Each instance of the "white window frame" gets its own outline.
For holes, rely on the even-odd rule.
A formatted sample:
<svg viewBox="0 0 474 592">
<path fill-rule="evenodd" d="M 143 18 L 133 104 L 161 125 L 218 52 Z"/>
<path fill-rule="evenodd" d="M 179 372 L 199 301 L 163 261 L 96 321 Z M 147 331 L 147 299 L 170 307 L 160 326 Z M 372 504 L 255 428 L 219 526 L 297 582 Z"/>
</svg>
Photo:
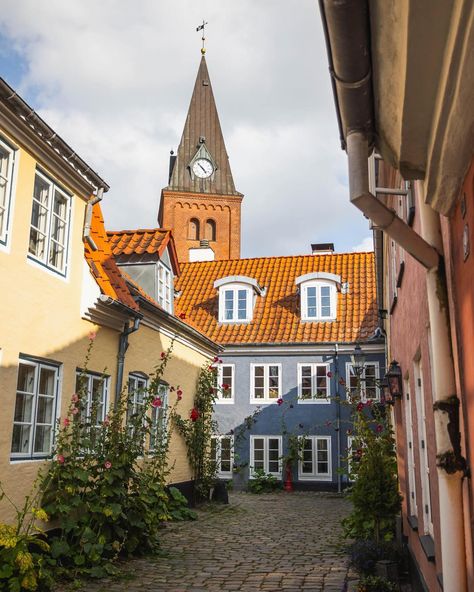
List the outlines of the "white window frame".
<svg viewBox="0 0 474 592">
<path fill-rule="evenodd" d="M 278 478 L 282 478 L 282 436 L 276 435 L 250 435 L 250 453 L 249 474 L 249 478 L 252 479 L 255 477 L 255 470 L 254 466 L 255 458 L 254 459 L 255 451 L 255 440 L 259 439 L 263 439 L 264 443 L 264 457 L 263 461 L 264 465 L 264 472 Z M 269 471 L 269 440 L 272 439 L 278 440 L 278 454 L 279 472 L 273 472 Z"/>
<path fill-rule="evenodd" d="M 330 369 L 330 363 L 316 363 L 302 362 L 297 364 L 298 378 L 298 404 L 330 404 L 331 390 L 331 380 L 327 375 Z M 310 399 L 303 398 L 303 367 L 311 367 L 311 389 L 312 395 Z M 324 368 L 324 370 L 326 381 L 326 397 L 316 397 L 317 389 L 317 368 Z"/>
<path fill-rule="evenodd" d="M 157 301 L 163 309 L 170 313 L 173 313 L 173 300 L 172 296 L 173 290 L 173 280 L 171 270 L 159 260 L 157 267 Z"/>
<path fill-rule="evenodd" d="M 217 392 L 215 400 L 215 404 L 234 404 L 235 400 L 235 364 L 230 364 L 225 363 L 217 365 Z M 225 381 L 223 376 L 224 372 L 224 368 L 230 368 L 231 373 L 230 384 L 226 379 Z M 224 391 L 222 387 L 223 384 L 229 384 L 230 389 Z M 230 397 L 223 396 L 230 391 Z"/>
<path fill-rule="evenodd" d="M 60 366 L 55 364 L 28 358 L 20 358 L 18 367 L 17 382 L 20 370 L 20 366 L 28 366 L 34 368 L 34 382 L 32 392 L 18 391 L 18 381 L 17 383 L 15 401 L 15 407 L 17 394 L 22 394 L 32 397 L 30 421 L 16 421 L 13 417 L 13 426 L 17 425 L 30 426 L 28 452 L 12 452 L 13 438 L 13 431 L 10 449 L 10 455 L 11 459 L 23 459 L 46 458 L 50 456 L 55 437 L 55 426 L 57 417 L 58 403 L 60 396 Z M 35 452 L 36 426 L 50 426 L 51 432 L 50 446 L 48 451 Z M 39 378 L 40 372 L 44 369 L 54 372 L 54 394 L 51 396 L 39 393 Z M 51 423 L 42 423 L 38 422 L 38 403 L 40 397 L 53 399 L 52 410 Z"/>
<path fill-rule="evenodd" d="M 91 413 L 93 392 L 93 381 L 98 379 L 101 383 L 102 393 L 102 404 L 101 402 L 102 412 L 98 418 L 98 422 L 95 427 L 98 428 L 104 420 L 107 412 L 107 408 L 109 392 L 109 385 L 110 377 L 99 374 L 100 373 L 76 371 L 76 389 L 77 387 L 77 381 L 79 377 L 84 377 L 86 380 L 86 388 L 87 402 L 84 410 L 85 412 L 82 419 L 89 420 Z"/>
<path fill-rule="evenodd" d="M 370 400 L 373 401 L 380 401 L 380 388 L 378 382 L 380 379 L 380 366 L 378 361 L 368 361 L 364 363 L 364 368 L 360 377 L 361 385 L 360 383 L 361 391 L 361 402 L 365 403 Z M 365 388 L 365 370 L 367 366 L 371 366 L 375 367 L 375 377 L 376 383 L 375 390 L 376 394 L 375 398 L 371 397 L 367 399 Z M 351 378 L 357 376 L 352 371 L 353 366 L 352 362 L 346 362 L 346 387 L 348 390 L 347 395 L 348 401 L 352 401 L 352 391 L 356 388 L 351 386 Z"/>
<path fill-rule="evenodd" d="M 250 394 L 250 404 L 272 404 L 277 403 L 278 399 L 280 399 L 282 395 L 282 363 L 252 363 L 250 366 L 250 383 L 251 387 Z M 264 368 L 264 398 L 255 398 L 255 368 L 262 367 Z M 269 397 L 269 367 L 278 367 L 278 392 L 276 397 Z"/>
<path fill-rule="evenodd" d="M 252 320 L 253 316 L 254 292 L 252 288 L 245 284 L 241 283 L 235 283 L 233 284 L 225 284 L 219 288 L 219 322 L 229 324 L 236 324 L 247 323 Z M 239 291 L 245 291 L 246 295 L 246 313 L 245 318 L 239 319 L 238 316 L 238 295 Z M 233 295 L 232 306 L 233 304 L 232 314 L 232 318 L 226 318 L 226 309 L 225 305 L 227 292 L 231 292 Z"/>
<path fill-rule="evenodd" d="M 214 445 L 214 460 L 216 463 L 217 470 L 216 474 L 218 478 L 228 479 L 232 477 L 233 473 L 234 455 L 234 435 L 216 435 L 211 437 L 211 446 Z M 221 455 L 222 451 L 222 440 L 229 440 L 230 444 L 230 456 L 229 460 L 230 470 L 226 471 L 222 470 L 222 459 Z"/>
<path fill-rule="evenodd" d="M 332 321 L 337 319 L 337 292 L 335 283 L 329 281 L 319 280 L 314 280 L 301 283 L 301 317 L 303 321 Z M 321 311 L 321 289 L 327 286 L 330 290 L 330 316 L 322 316 Z M 308 288 L 316 288 L 316 315 L 309 315 L 308 306 Z"/>
<path fill-rule="evenodd" d="M 407 453 L 406 454 L 407 461 L 406 468 L 406 475 L 408 494 L 408 507 L 409 515 L 418 517 L 416 478 L 416 468 L 414 452 L 414 432 L 413 427 L 412 402 L 410 392 L 410 386 L 409 379 L 405 377 L 404 382 L 403 399 L 404 397 L 404 411 L 405 429 Z"/>
<path fill-rule="evenodd" d="M 158 385 L 156 396 L 161 398 L 162 402 L 161 407 L 152 407 L 151 414 L 150 439 L 149 444 L 149 452 L 152 453 L 156 451 L 155 444 L 158 437 L 166 436 L 167 421 L 169 394 L 169 385 L 164 382 L 160 382 Z"/>
<path fill-rule="evenodd" d="M 304 462 L 301 458 L 298 462 L 298 479 L 304 481 L 332 481 L 332 441 L 331 436 L 318 436 L 306 435 L 304 436 L 299 436 L 299 441 L 307 440 L 311 440 L 311 452 L 313 471 L 312 473 L 303 473 L 303 466 Z M 323 441 L 327 442 L 327 458 L 328 472 L 323 473 L 318 472 L 317 468 L 318 460 L 317 455 L 319 451 L 317 447 L 319 441 Z M 303 446 L 301 447 L 302 452 L 303 454 Z"/>
<path fill-rule="evenodd" d="M 2 179 L 5 183 L 5 202 L 3 206 L 0 202 L 0 214 L 3 214 L 2 221 L 0 225 L 0 244 L 6 247 L 8 243 L 11 220 L 11 216 L 13 197 L 13 181 L 15 168 L 15 164 L 17 152 L 14 148 L 0 137 L 0 148 L 8 154 L 8 162 L 6 174 L 4 177 L 0 171 L 0 182 Z"/>
<path fill-rule="evenodd" d="M 33 226 L 30 218 L 30 224 L 29 228 L 30 232 L 29 239 L 31 245 L 31 236 L 32 230 L 40 232 L 44 235 L 45 244 L 43 257 L 41 257 L 30 251 L 30 244 L 28 248 L 28 258 L 38 263 L 42 266 L 64 277 L 67 275 L 69 254 L 69 245 L 71 226 L 72 197 L 53 180 L 37 169 L 35 172 L 35 183 L 37 177 L 44 183 L 48 185 L 48 203 L 47 207 L 40 204 L 40 208 L 46 210 L 46 218 L 45 231 Z M 65 200 L 66 204 L 66 211 L 65 218 L 60 220 L 64 223 L 64 242 L 61 247 L 64 249 L 63 260 L 63 264 L 60 268 L 49 263 L 49 258 L 51 246 L 53 242 L 57 242 L 52 236 L 53 221 L 55 217 L 59 218 L 53 211 L 54 199 L 57 191 Z M 35 202 L 41 203 L 32 195 L 32 213 Z"/>
<path fill-rule="evenodd" d="M 143 373 L 135 372 L 131 372 L 128 376 L 127 388 L 128 392 L 127 407 L 127 424 L 131 416 L 139 412 L 139 408 L 145 405 L 144 399 L 147 395 L 146 391 L 148 387 L 148 377 Z"/>
</svg>

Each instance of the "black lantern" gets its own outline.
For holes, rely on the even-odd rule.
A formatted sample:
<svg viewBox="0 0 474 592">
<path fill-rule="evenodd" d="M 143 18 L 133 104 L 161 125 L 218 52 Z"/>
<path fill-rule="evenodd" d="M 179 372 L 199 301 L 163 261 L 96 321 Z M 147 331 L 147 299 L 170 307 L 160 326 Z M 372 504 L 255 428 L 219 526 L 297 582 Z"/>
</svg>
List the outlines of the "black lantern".
<svg viewBox="0 0 474 592">
<path fill-rule="evenodd" d="M 392 405 L 394 404 L 394 400 L 391 393 L 388 378 L 385 376 L 383 380 L 380 381 L 381 395 L 381 402 L 385 404 Z"/>
<path fill-rule="evenodd" d="M 402 373 L 401 368 L 397 361 L 393 360 L 390 365 L 388 372 L 386 374 L 386 378 L 388 382 L 388 386 L 392 400 L 402 397 L 403 388 L 402 379 Z"/>
<path fill-rule="evenodd" d="M 352 370 L 355 375 L 360 378 L 363 372 L 365 364 L 366 358 L 365 354 L 364 354 L 360 345 L 357 343 L 351 356 Z"/>
</svg>

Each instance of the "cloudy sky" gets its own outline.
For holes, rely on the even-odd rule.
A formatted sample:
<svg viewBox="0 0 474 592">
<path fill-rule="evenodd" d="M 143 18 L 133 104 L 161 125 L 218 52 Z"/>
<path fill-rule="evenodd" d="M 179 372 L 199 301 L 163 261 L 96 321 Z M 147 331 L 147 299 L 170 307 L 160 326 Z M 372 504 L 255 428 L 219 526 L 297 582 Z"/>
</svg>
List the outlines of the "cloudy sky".
<svg viewBox="0 0 474 592">
<path fill-rule="evenodd" d="M 370 233 L 366 219 L 348 203 L 346 157 L 340 148 L 317 0 L 100 0 L 3 0 L 0 21 L 0 73 L 49 124 L 112 186 L 103 201 L 107 228 L 155 227 L 161 188 L 166 186 L 169 150 L 178 146 L 200 59 L 200 34 L 195 30 L 204 17 L 208 21 L 206 57 L 236 186 L 243 194 L 242 256 L 308 254 L 310 242 L 334 242 L 337 252 L 371 248 Z"/>
</svg>

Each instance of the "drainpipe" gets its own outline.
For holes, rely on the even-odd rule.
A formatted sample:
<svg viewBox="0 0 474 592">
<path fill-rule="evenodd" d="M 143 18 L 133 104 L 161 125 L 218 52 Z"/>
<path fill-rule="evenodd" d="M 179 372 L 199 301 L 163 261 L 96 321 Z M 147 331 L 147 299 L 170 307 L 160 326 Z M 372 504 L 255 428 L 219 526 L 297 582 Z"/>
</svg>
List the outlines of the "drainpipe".
<svg viewBox="0 0 474 592">
<path fill-rule="evenodd" d="M 131 327 L 128 321 L 119 337 L 119 345 L 117 359 L 118 360 L 117 367 L 116 385 L 115 394 L 115 406 L 117 406 L 120 400 L 122 389 L 125 357 L 129 344 L 128 338 L 130 334 L 138 330 L 140 323 L 140 318 L 136 316 Z"/>
<path fill-rule="evenodd" d="M 99 187 L 96 195 L 91 197 L 86 206 L 85 217 L 83 231 L 83 239 L 86 240 L 89 245 L 93 251 L 97 251 L 97 247 L 95 243 L 90 234 L 91 230 L 92 218 L 92 209 L 94 205 L 102 200 L 104 191 L 104 187 Z"/>
<path fill-rule="evenodd" d="M 461 441 L 459 427 L 459 400 L 456 394 L 455 375 L 451 342 L 448 300 L 444 265 L 428 270 L 426 279 L 431 337 L 434 413 L 437 456 L 437 467 L 439 490 L 440 522 L 443 575 L 443 584 L 445 592 L 456 592 L 466 590 L 466 567 L 462 480 L 466 468 L 464 459 L 461 454 Z M 442 254 L 443 248 L 440 219 L 439 214 L 429 207 L 420 196 L 418 201 L 422 235 Z"/>
<path fill-rule="evenodd" d="M 338 343 L 335 344 L 334 363 L 334 376 L 336 380 L 336 422 L 337 444 L 337 490 L 340 494 L 342 490 L 341 473 L 341 406 L 339 394 L 339 382 L 338 378 L 339 372 L 338 347 Z"/>
</svg>

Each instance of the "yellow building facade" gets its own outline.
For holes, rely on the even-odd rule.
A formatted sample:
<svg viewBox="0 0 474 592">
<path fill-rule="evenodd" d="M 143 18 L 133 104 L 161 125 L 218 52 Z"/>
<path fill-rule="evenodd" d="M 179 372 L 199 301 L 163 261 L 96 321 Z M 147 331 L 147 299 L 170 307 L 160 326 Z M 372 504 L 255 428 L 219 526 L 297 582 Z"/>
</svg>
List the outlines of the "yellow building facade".
<svg viewBox="0 0 474 592">
<path fill-rule="evenodd" d="M 76 388 L 76 374 L 83 366 L 91 332 L 96 335 L 88 368 L 89 387 L 103 389 L 104 414 L 132 375 L 146 380 L 173 340 L 173 354 L 163 378 L 170 385 L 179 385 L 183 391 L 182 412 L 186 416 L 192 406 L 194 390 L 201 366 L 217 353 L 217 346 L 162 308 L 150 297 L 146 313 L 141 312 L 111 254 L 98 203 L 94 204 L 108 189 L 107 184 L 0 78 L 0 401 L 0 480 L 9 497 L 18 505 L 29 492 L 39 469 L 50 459 L 59 420 L 64 417 Z M 183 442 L 178 435 L 173 434 L 170 452 L 171 482 L 183 483 L 191 479 Z M 0 503 L 0 522 L 13 518 L 13 508 L 3 499 Z M 127 337 L 128 347 L 121 357 L 119 349 L 127 329 L 137 329 Z M 98 387 L 98 376 L 106 376 Z"/>
</svg>

